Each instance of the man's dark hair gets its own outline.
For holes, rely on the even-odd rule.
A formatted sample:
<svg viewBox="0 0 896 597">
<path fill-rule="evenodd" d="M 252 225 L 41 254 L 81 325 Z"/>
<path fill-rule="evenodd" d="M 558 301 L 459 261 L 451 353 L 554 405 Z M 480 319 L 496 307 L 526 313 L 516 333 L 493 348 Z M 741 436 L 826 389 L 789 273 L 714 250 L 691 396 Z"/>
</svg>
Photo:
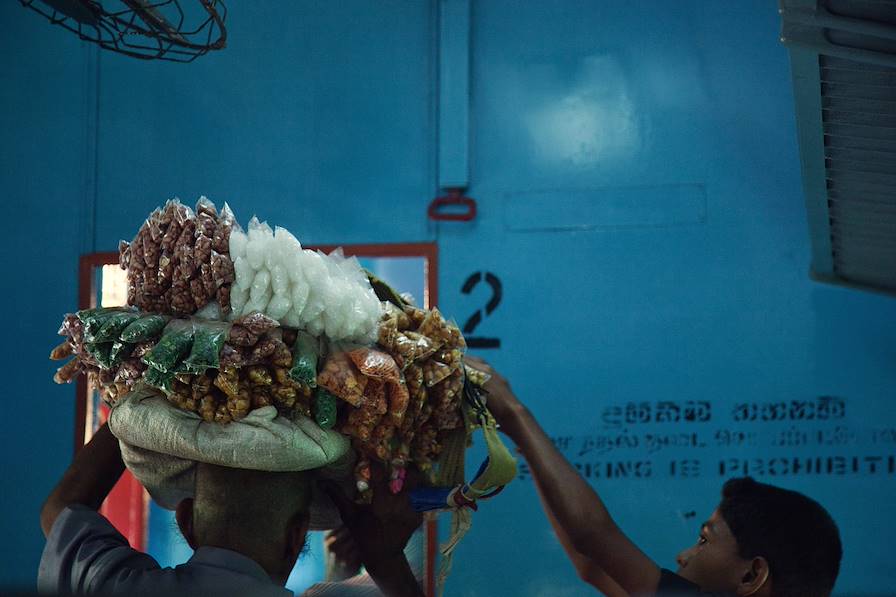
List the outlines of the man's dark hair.
<svg viewBox="0 0 896 597">
<path fill-rule="evenodd" d="M 819 503 L 800 493 L 758 482 L 749 477 L 729 479 L 723 487 L 719 512 L 731 530 L 737 542 L 741 558 L 763 557 L 768 562 L 774 597 L 827 597 L 832 590 L 839 571 L 842 549 L 838 528 L 829 514 Z"/>
<path fill-rule="evenodd" d="M 272 472 L 236 469 L 199 462 L 196 472 L 196 483 L 193 507 L 193 533 L 198 544 L 227 548 L 248 556 L 260 564 L 269 573 L 288 576 L 290 571 L 280 569 L 284 564 L 283 555 L 290 529 L 308 521 L 311 498 L 311 475 L 307 472 Z"/>
</svg>

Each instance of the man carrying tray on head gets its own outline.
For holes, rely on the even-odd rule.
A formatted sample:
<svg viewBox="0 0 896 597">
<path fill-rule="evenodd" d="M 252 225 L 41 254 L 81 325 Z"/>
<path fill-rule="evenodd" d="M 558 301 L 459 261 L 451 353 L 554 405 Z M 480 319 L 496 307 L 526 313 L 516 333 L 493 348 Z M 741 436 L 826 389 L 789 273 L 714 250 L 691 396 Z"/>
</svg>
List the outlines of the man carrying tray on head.
<svg viewBox="0 0 896 597">
<path fill-rule="evenodd" d="M 41 524 L 48 541 L 39 568 L 38 587 L 42 593 L 117 593 L 290 595 L 283 587 L 305 544 L 311 518 L 325 509 L 320 489 L 331 497 L 356 544 L 364 565 L 377 585 L 386 595 L 423 595 L 402 550 L 422 517 L 410 507 L 408 492 L 415 486 L 411 478 L 399 495 L 388 491 L 380 469 L 374 468 L 374 502 L 360 507 L 345 497 L 337 483 L 327 480 L 315 481 L 314 471 L 273 472 L 232 468 L 203 462 L 180 467 L 179 476 L 194 481 L 194 494 L 177 503 L 176 518 L 182 533 L 195 552 L 191 560 L 175 568 L 162 569 L 152 557 L 133 548 L 97 510 L 124 470 L 122 451 L 108 424 L 104 424 L 77 456 L 47 500 L 41 512 Z M 125 446 L 125 453 L 137 477 L 155 474 L 146 470 L 149 463 L 159 463 L 170 472 L 184 462 L 156 457 L 141 448 Z M 309 454 L 326 448 L 335 459 L 343 457 L 349 445 L 333 437 L 320 444 L 306 437 Z M 305 595 L 350 594 L 348 586 L 333 584 L 312 587 Z M 141 403 L 152 404 L 152 391 L 134 390 Z M 374 587 L 367 586 L 367 595 L 376 593 Z M 112 425 L 117 421 L 113 410 Z"/>
<path fill-rule="evenodd" d="M 175 200 L 152 212 L 131 242 L 121 241 L 119 263 L 127 272 L 127 306 L 87 309 L 66 315 L 59 333 L 67 338 L 50 353 L 54 360 L 68 359 L 53 379 L 65 384 L 83 373 L 111 409 L 108 422 L 78 456 L 44 506 L 41 522 L 48 541 L 40 569 L 39 588 L 56 592 L 229 592 L 279 594 L 302 549 L 308 529 L 348 528 L 372 579 L 388 595 L 420 595 L 419 586 L 402 551 L 425 510 L 451 510 L 458 524 L 442 555 L 444 583 L 451 551 L 469 527 L 476 500 L 490 497 L 515 476 L 516 462 L 501 442 L 475 388 L 483 382 L 462 363 L 466 344 L 459 329 L 437 311 L 415 307 L 339 250 L 326 254 L 304 248 L 288 230 L 252 219 L 245 234 L 226 205 L 220 212 L 204 197 L 193 211 Z M 160 506 L 175 511 L 181 532 L 196 553 L 189 563 L 162 571 L 153 559 L 136 551 L 96 511 L 126 466 Z M 483 429 L 490 456 L 470 483 L 464 483 L 463 455 L 473 429 Z M 431 486 L 415 490 L 423 470 Z"/>
</svg>

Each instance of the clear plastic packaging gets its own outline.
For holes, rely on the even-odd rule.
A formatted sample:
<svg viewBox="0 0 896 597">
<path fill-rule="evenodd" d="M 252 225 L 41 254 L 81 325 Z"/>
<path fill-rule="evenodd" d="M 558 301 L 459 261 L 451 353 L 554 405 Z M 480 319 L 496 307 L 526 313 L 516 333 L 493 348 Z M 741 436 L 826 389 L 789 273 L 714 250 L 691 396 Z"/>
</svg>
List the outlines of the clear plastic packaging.
<svg viewBox="0 0 896 597">
<path fill-rule="evenodd" d="M 322 314 L 317 317 L 305 323 L 305 329 L 313 335 L 318 336 L 322 335 L 324 331 L 323 315 Z"/>
<path fill-rule="evenodd" d="M 212 242 L 211 238 L 201 233 L 197 223 L 197 228 L 196 237 L 193 246 L 193 255 L 196 263 L 202 265 L 210 263 L 212 248 Z"/>
<path fill-rule="evenodd" d="M 194 242 L 195 224 L 191 219 L 184 223 L 181 233 L 174 246 L 174 255 L 178 264 L 175 277 L 183 281 L 189 280 L 195 273 L 198 266 L 194 253 Z"/>
<path fill-rule="evenodd" d="M 401 379 L 401 374 L 399 369 L 393 358 L 388 353 L 367 348 L 358 348 L 347 353 L 349 357 L 354 364 L 363 375 L 391 383 L 398 383 Z"/>
<path fill-rule="evenodd" d="M 230 234 L 229 243 L 229 252 L 231 259 L 235 261 L 239 258 L 245 258 L 248 241 L 248 236 L 243 230 L 238 227 L 234 227 Z"/>
<path fill-rule="evenodd" d="M 481 387 L 484 387 L 485 383 L 492 377 L 487 373 L 480 371 L 465 363 L 464 367 L 466 378 L 474 385 Z"/>
<path fill-rule="evenodd" d="M 221 254 L 213 249 L 211 253 L 211 259 L 210 263 L 212 276 L 217 288 L 225 284 L 232 284 L 235 280 L 235 271 L 234 264 L 226 254 Z"/>
<path fill-rule="evenodd" d="M 179 315 L 188 315 L 192 313 L 196 310 L 196 304 L 188 281 L 176 281 L 172 286 L 169 294 L 170 300 L 170 307 L 172 312 Z"/>
<path fill-rule="evenodd" d="M 360 374 L 345 353 L 338 353 L 330 354 L 317 378 L 317 385 L 326 389 L 339 398 L 356 407 L 360 407 L 364 402 L 364 391 L 368 381 L 366 377 Z"/>
<path fill-rule="evenodd" d="M 248 226 L 248 241 L 246 247 L 246 258 L 250 266 L 256 271 L 262 269 L 265 264 L 269 246 L 273 239 L 273 234 L 267 223 L 259 222 L 258 217 L 253 217 Z"/>
<path fill-rule="evenodd" d="M 58 369 L 54 376 L 54 382 L 58 384 L 69 383 L 74 380 L 81 371 L 81 363 L 78 358 L 74 358 L 66 363 Z"/>
<path fill-rule="evenodd" d="M 452 337 L 449 331 L 447 322 L 444 319 L 438 309 L 434 307 L 433 309 L 427 312 L 420 325 L 416 331 L 432 340 L 434 346 L 439 347 L 452 342 Z"/>
<path fill-rule="evenodd" d="M 377 341 L 379 345 L 390 350 L 395 351 L 394 347 L 397 340 L 397 336 L 398 332 L 396 324 L 396 319 L 392 318 L 387 318 L 380 322 L 377 328 Z M 404 359 L 406 355 L 402 354 L 402 358 Z"/>
<path fill-rule="evenodd" d="M 219 317 L 229 315 L 231 311 L 230 294 L 230 284 L 226 284 L 218 288 L 215 299 L 219 307 L 220 313 Z"/>
<path fill-rule="evenodd" d="M 290 288 L 291 298 L 291 307 L 290 312 L 293 316 L 294 324 L 288 324 L 298 328 L 302 324 L 305 307 L 308 301 L 310 289 L 303 276 L 300 280 L 294 280 L 291 284 Z"/>
<path fill-rule="evenodd" d="M 189 281 L 190 289 L 190 294 L 194 305 L 198 307 L 205 304 L 208 299 L 205 286 L 201 278 L 195 278 Z"/>
<path fill-rule="evenodd" d="M 210 300 L 214 298 L 218 287 L 218 285 L 213 272 L 213 269 L 210 263 L 203 263 L 200 267 L 200 279 L 202 282 L 205 294 L 205 300 L 197 306 L 204 306 Z"/>
<path fill-rule="evenodd" d="M 275 328 L 279 327 L 279 323 L 275 320 L 260 312 L 256 312 L 242 316 L 233 322 L 244 327 L 257 336 L 260 336 L 266 332 Z"/>
<path fill-rule="evenodd" d="M 266 308 L 272 297 L 272 293 L 270 287 L 270 272 L 264 269 L 256 273 L 250 288 L 250 296 L 247 305 L 252 305 L 252 311 L 266 312 Z"/>
<path fill-rule="evenodd" d="M 235 317 L 241 314 L 245 306 L 249 299 L 249 295 L 250 291 L 248 287 L 233 285 L 229 291 L 229 299 L 231 311 L 231 317 Z"/>
<path fill-rule="evenodd" d="M 400 424 L 408 408 L 410 400 L 410 392 L 404 380 L 402 378 L 397 382 L 387 384 L 387 389 L 389 405 L 388 413 L 395 424 Z"/>
<path fill-rule="evenodd" d="M 366 328 L 368 331 L 374 329 L 378 321 L 380 321 L 384 314 L 384 304 L 377 297 L 375 292 L 369 288 L 364 291 L 361 302 L 361 308 L 364 313 L 364 318 L 367 323 Z"/>
<path fill-rule="evenodd" d="M 350 323 L 349 318 L 351 314 L 353 288 L 339 264 L 340 260 L 344 260 L 341 249 L 337 249 L 329 255 L 319 253 L 326 268 L 326 274 L 325 285 L 320 289 L 326 308 L 323 313 L 324 317 L 324 331 L 331 338 L 339 340 L 345 338 L 345 330 Z"/>
<path fill-rule="evenodd" d="M 345 311 L 345 300 L 337 303 L 330 303 L 327 308 L 322 314 L 322 319 L 324 327 L 324 333 L 330 338 L 336 340 L 340 340 L 345 337 L 344 332 L 348 317 Z M 334 296 L 344 296 L 340 291 L 337 284 L 333 284 L 334 292 Z"/>
<path fill-rule="evenodd" d="M 405 305 L 404 310 L 410 321 L 410 327 L 417 329 L 422 324 L 426 317 L 428 311 L 409 305 Z"/>
<path fill-rule="evenodd" d="M 195 212 L 197 218 L 204 216 L 217 219 L 217 210 L 213 202 L 203 195 L 197 201 Z"/>
<path fill-rule="evenodd" d="M 266 311 L 267 314 L 271 317 L 278 320 L 282 320 L 290 310 L 292 305 L 291 295 L 287 294 L 279 294 L 275 293 L 268 304 Z"/>
<path fill-rule="evenodd" d="M 389 348 L 393 349 L 404 358 L 406 363 L 410 361 L 418 360 L 423 360 L 435 353 L 436 349 L 431 340 L 420 334 L 415 332 L 409 331 L 396 333 L 392 344 Z"/>
<path fill-rule="evenodd" d="M 245 366 L 245 356 L 240 348 L 227 343 L 225 343 L 222 347 L 220 355 L 220 366 L 222 369 L 227 368 L 233 368 Z"/>
<path fill-rule="evenodd" d="M 270 280 L 271 288 L 274 294 L 286 294 L 289 289 L 289 278 L 283 266 L 278 263 L 269 269 L 270 273 Z"/>
<path fill-rule="evenodd" d="M 346 279 L 350 281 L 352 285 L 365 287 L 369 286 L 366 274 L 356 256 L 345 257 L 341 248 L 334 251 L 337 264 L 342 271 Z"/>
<path fill-rule="evenodd" d="M 252 300 L 251 295 L 249 300 L 244 307 L 242 311 L 243 314 L 249 314 L 255 312 L 262 312 L 266 311 L 269 303 L 269 296 L 264 296 L 257 300 Z"/>
<path fill-rule="evenodd" d="M 287 229 L 277 226 L 274 232 L 274 244 L 272 253 L 276 258 L 276 263 L 282 265 L 287 271 L 296 265 L 299 255 L 303 250 L 299 241 Z M 274 262 L 272 262 L 270 269 L 273 269 Z"/>
<path fill-rule="evenodd" d="M 424 379 L 427 386 L 431 387 L 446 379 L 452 372 L 451 367 L 434 359 L 429 359 L 423 363 L 423 367 Z"/>
<path fill-rule="evenodd" d="M 296 315 L 295 311 L 291 309 L 286 315 L 282 318 L 281 323 L 285 326 L 292 328 L 300 328 L 301 324 L 300 318 Z"/>
<path fill-rule="evenodd" d="M 194 313 L 194 318 L 210 320 L 220 320 L 222 313 L 220 305 L 217 301 L 212 301 Z"/>
<path fill-rule="evenodd" d="M 174 255 L 170 252 L 164 249 L 163 249 L 159 260 L 159 264 L 157 274 L 157 281 L 160 287 L 165 288 L 169 287 L 174 278 L 175 270 L 175 266 Z"/>
<path fill-rule="evenodd" d="M 256 364 L 267 363 L 277 350 L 278 346 L 283 343 L 280 339 L 280 330 L 276 329 L 266 333 L 252 349 L 248 358 L 248 362 L 252 364 Z"/>
<path fill-rule="evenodd" d="M 235 225 L 235 216 L 226 202 L 219 213 L 217 225 L 213 238 L 213 249 L 219 253 L 229 253 L 229 239 Z"/>
<path fill-rule="evenodd" d="M 124 240 L 119 240 L 119 265 L 122 270 L 127 270 L 130 264 L 131 252 L 130 243 Z"/>
<path fill-rule="evenodd" d="M 259 340 L 259 335 L 252 333 L 248 328 L 236 322 L 230 329 L 228 342 L 234 346 L 250 347 L 255 345 Z"/>
<path fill-rule="evenodd" d="M 68 338 L 54 348 L 51 352 L 49 358 L 52 360 L 62 360 L 72 355 L 74 350 L 72 343 Z"/>
<path fill-rule="evenodd" d="M 317 252 L 306 250 L 302 252 L 301 265 L 309 291 L 306 303 L 301 316 L 303 323 L 308 324 L 322 314 L 327 305 L 327 295 L 328 281 L 327 269 L 322 256 Z M 321 321 L 321 332 L 323 326 Z"/>
</svg>

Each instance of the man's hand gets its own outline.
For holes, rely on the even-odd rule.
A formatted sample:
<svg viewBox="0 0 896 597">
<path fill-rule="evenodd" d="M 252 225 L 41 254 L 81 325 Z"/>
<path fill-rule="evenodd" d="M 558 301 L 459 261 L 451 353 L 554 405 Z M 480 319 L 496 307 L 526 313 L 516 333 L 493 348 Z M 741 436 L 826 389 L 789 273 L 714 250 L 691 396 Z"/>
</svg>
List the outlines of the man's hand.
<svg viewBox="0 0 896 597">
<path fill-rule="evenodd" d="M 483 388 L 487 393 L 486 406 L 500 426 L 501 430 L 505 432 L 512 437 L 518 427 L 521 416 L 527 412 L 526 407 L 520 402 L 511 389 L 507 380 L 496 371 L 485 361 L 469 354 L 464 356 L 464 361 L 473 368 L 488 374 L 491 378 L 484 384 Z"/>
<path fill-rule="evenodd" d="M 325 549 L 331 554 L 330 564 L 327 568 L 327 581 L 337 581 L 352 577 L 358 574 L 362 565 L 360 553 L 348 528 L 343 526 L 326 533 L 324 540 Z"/>
<path fill-rule="evenodd" d="M 410 491 L 416 487 L 419 477 L 415 471 L 409 470 L 403 491 L 394 495 L 390 492 L 384 469 L 375 463 L 371 468 L 371 486 L 373 494 L 372 504 L 356 504 L 342 492 L 338 485 L 330 481 L 320 481 L 319 485 L 329 496 L 339 510 L 344 525 L 350 532 L 365 568 L 383 592 L 391 596 L 419 596 L 423 594 L 412 573 L 403 552 L 410 537 L 422 522 L 422 514 L 414 511 L 409 498 Z"/>
</svg>

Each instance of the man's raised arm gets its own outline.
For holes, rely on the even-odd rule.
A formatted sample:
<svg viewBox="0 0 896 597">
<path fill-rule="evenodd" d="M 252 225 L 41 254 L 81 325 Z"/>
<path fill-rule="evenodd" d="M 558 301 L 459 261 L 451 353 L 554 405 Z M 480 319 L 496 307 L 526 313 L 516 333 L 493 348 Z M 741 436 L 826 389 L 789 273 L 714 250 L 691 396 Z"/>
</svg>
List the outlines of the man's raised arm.
<svg viewBox="0 0 896 597">
<path fill-rule="evenodd" d="M 109 430 L 107 424 L 103 424 L 89 442 L 79 451 L 59 482 L 53 490 L 42 507 L 40 519 L 44 535 L 48 536 L 53 524 L 62 510 L 73 504 L 78 504 L 98 510 L 103 501 L 121 476 L 125 468 L 122 460 L 118 441 Z"/>
<path fill-rule="evenodd" d="M 327 493 L 339 511 L 344 525 L 349 530 L 357 548 L 361 561 L 369 574 L 385 596 L 392 597 L 423 597 L 424 593 L 413 573 L 404 553 L 404 549 L 413 533 L 422 522 L 422 515 L 413 509 L 409 495 L 419 482 L 420 476 L 414 468 L 409 470 L 404 490 L 395 496 L 390 492 L 383 467 L 375 464 L 371 468 L 371 487 L 373 491 L 372 504 L 357 505 L 331 481 L 319 481 L 319 487 Z"/>
<path fill-rule="evenodd" d="M 487 406 L 504 432 L 515 442 L 529 465 L 548 515 L 570 557 L 583 579 L 609 595 L 620 595 L 620 589 L 632 595 L 653 595 L 660 581 L 660 568 L 648 557 L 618 528 L 598 495 L 559 452 L 526 407 L 514 395 L 507 381 L 482 360 L 468 355 L 464 358 L 468 364 L 491 375 L 491 379 L 484 386 L 488 393 Z"/>
</svg>

